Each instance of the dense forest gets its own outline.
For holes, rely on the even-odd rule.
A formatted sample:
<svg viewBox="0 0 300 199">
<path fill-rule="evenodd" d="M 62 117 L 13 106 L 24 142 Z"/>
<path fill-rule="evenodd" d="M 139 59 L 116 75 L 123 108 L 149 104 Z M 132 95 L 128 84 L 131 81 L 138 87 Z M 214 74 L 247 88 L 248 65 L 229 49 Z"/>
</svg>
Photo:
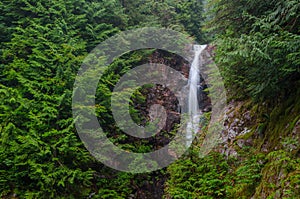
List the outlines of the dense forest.
<svg viewBox="0 0 300 199">
<path fill-rule="evenodd" d="M 263 1 L 247 0 L 64 0 L 49 1 L 45 0 L 1 0 L 0 5 L 0 97 L 0 198 L 183 198 L 300 198 L 300 4 L 299 0 L 269 0 Z M 187 35 L 197 43 L 209 45 L 209 52 L 223 79 L 227 94 L 227 104 L 224 113 L 224 130 L 218 133 L 222 135 L 223 141 L 204 157 L 199 156 L 201 136 L 205 136 L 207 124 L 202 124 L 202 131 L 185 154 L 167 167 L 151 172 L 132 173 L 115 170 L 98 161 L 86 148 L 77 133 L 72 112 L 72 99 L 74 82 L 79 69 L 87 56 L 98 44 L 123 31 L 132 30 L 143 27 L 153 27 L 170 29 Z M 99 81 L 96 96 L 96 112 L 99 122 L 110 139 L 126 150 L 142 153 L 157 149 L 169 142 L 173 137 L 179 120 L 175 114 L 163 132 L 154 138 L 137 139 L 123 133 L 117 126 L 111 113 L 110 100 L 114 88 L 121 76 L 131 69 L 144 63 L 155 62 L 166 64 L 187 74 L 189 62 L 169 52 L 158 49 L 143 49 L 126 53 L 114 60 Z M 169 101 L 165 104 L 173 113 L 178 108 L 169 90 L 157 85 L 153 87 L 143 87 L 132 94 L 130 105 L 130 115 L 137 124 L 144 125 L 148 122 L 147 96 L 153 93 L 163 93 L 166 97 L 152 97 L 152 101 Z M 210 112 L 205 110 L 204 117 L 210 119 Z M 206 88 L 205 92 L 210 93 L 210 88 Z"/>
</svg>

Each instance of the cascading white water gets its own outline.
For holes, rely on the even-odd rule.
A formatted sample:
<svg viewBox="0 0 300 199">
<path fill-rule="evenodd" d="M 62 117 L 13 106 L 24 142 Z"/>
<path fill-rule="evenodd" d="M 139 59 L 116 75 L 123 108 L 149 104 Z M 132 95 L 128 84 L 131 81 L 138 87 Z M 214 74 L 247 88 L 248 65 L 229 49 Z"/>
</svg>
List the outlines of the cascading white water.
<svg viewBox="0 0 300 199">
<path fill-rule="evenodd" d="M 189 120 L 187 126 L 187 135 L 186 133 L 187 146 L 190 146 L 192 142 L 194 135 L 198 132 L 200 115 L 198 97 L 198 90 L 200 82 L 200 67 L 199 69 L 200 64 L 199 61 L 201 62 L 200 56 L 202 51 L 205 49 L 206 45 L 194 45 L 193 49 L 195 53 L 194 58 L 194 59 L 190 68 L 189 77 L 189 89 L 188 106 Z"/>
</svg>

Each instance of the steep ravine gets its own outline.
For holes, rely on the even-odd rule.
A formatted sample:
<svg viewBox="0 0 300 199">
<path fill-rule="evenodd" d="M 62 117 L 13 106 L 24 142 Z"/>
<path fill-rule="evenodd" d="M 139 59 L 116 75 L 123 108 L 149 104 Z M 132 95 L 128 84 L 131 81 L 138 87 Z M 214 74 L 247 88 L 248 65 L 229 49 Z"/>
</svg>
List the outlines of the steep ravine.
<svg viewBox="0 0 300 199">
<path fill-rule="evenodd" d="M 253 156 L 259 157 L 257 161 L 260 165 L 261 170 L 257 174 L 261 176 L 257 180 L 257 186 L 252 190 L 247 190 L 252 193 L 251 198 L 300 198 L 300 105 L 300 97 L 299 93 L 291 96 L 283 102 L 270 107 L 267 103 L 261 104 L 256 104 L 249 101 L 232 101 L 228 103 L 225 116 L 225 129 L 222 133 L 223 142 L 216 150 L 224 154 L 228 157 L 235 157 L 237 161 L 243 163 L 245 160 L 245 153 L 243 149 L 248 148 L 248 152 L 246 158 Z M 248 198 L 249 195 L 244 195 L 245 190 L 240 188 L 241 192 L 237 192 L 237 198 Z M 233 168 L 232 174 L 236 172 L 239 168 Z M 233 187 L 237 187 L 241 184 L 233 184 Z"/>
<path fill-rule="evenodd" d="M 215 150 L 230 158 L 234 157 L 239 164 L 243 166 L 243 161 L 247 161 L 250 157 L 257 156 L 257 162 L 260 166 L 260 171 L 253 175 L 259 174 L 261 178 L 256 178 L 256 187 L 248 186 L 249 190 L 237 189 L 236 198 L 249 198 L 250 194 L 252 198 L 300 198 L 300 90 L 298 89 L 285 98 L 276 100 L 276 103 L 266 102 L 254 102 L 250 100 L 238 101 L 233 100 L 227 103 L 224 115 L 224 131 L 221 132 L 222 142 Z M 232 174 L 240 168 L 230 167 Z M 233 184 L 233 189 L 241 185 L 239 184 Z M 247 151 L 245 155 L 245 148 Z"/>
<path fill-rule="evenodd" d="M 201 134 L 194 141 L 194 146 L 186 156 L 180 159 L 162 172 L 156 172 L 149 175 L 153 177 L 145 177 L 144 185 L 136 185 L 136 192 L 132 198 L 200 198 L 204 197 L 217 198 L 251 198 L 255 199 L 280 198 L 300 198 L 300 95 L 299 90 L 276 103 L 266 102 L 254 102 L 250 99 L 240 101 L 231 99 L 227 104 L 223 114 L 224 128 L 223 132 L 218 132 L 221 136 L 221 142 L 207 157 L 201 158 L 197 155 L 197 150 L 192 149 L 202 146 L 197 142 L 205 135 Z M 167 89 L 159 86 L 143 90 L 148 105 L 159 103 L 167 108 L 168 118 L 167 124 L 163 130 L 167 132 L 173 129 L 175 124 L 180 122 L 180 118 L 177 112 L 178 105 L 175 96 Z M 186 62 L 177 58 L 165 60 L 161 57 L 167 56 L 160 52 L 156 54 L 151 58 L 153 62 L 157 62 L 169 65 L 173 65 L 187 77 L 189 68 Z M 205 117 L 209 118 L 209 111 L 211 107 L 210 101 L 205 92 L 200 105 Z M 157 147 L 167 144 L 171 138 L 161 134 L 157 139 L 149 142 L 157 144 Z M 149 106 L 142 106 L 136 103 L 136 108 L 140 109 L 142 115 L 147 118 Z M 206 86 L 202 77 L 201 79 L 202 87 Z M 207 51 L 211 54 L 211 46 L 208 46 Z M 206 133 L 204 128 L 201 133 Z"/>
<path fill-rule="evenodd" d="M 201 159 L 197 154 L 197 148 L 202 146 L 196 141 L 202 139 L 200 133 L 194 143 L 195 147 L 191 151 L 190 155 L 179 160 L 167 169 L 170 175 L 165 184 L 165 194 L 166 198 L 200 198 L 204 197 L 217 198 L 251 198 L 255 199 L 280 198 L 300 198 L 300 90 L 296 91 L 283 99 L 273 100 L 277 102 L 263 101 L 265 102 L 254 102 L 250 99 L 238 101 L 239 100 L 232 100 L 227 103 L 223 116 L 224 126 L 224 130 L 220 132 L 221 138 L 221 142 L 208 156 Z"/>
</svg>

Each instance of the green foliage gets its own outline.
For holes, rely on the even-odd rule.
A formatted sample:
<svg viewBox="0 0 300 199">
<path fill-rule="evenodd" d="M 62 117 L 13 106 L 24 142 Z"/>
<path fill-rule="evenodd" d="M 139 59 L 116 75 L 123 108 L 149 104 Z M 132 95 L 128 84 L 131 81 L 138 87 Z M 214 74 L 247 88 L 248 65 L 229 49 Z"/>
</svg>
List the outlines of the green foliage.
<svg viewBox="0 0 300 199">
<path fill-rule="evenodd" d="M 298 187 L 300 186 L 299 163 L 299 158 L 293 158 L 290 152 L 282 150 L 277 150 L 279 151 L 274 151 L 270 153 L 266 157 L 268 161 L 262 171 L 262 180 L 260 184 L 257 188 L 256 193 L 253 197 L 257 197 L 263 194 L 267 196 L 265 197 L 271 198 L 280 196 L 282 198 L 297 198 L 299 195 L 299 191 Z"/>
<path fill-rule="evenodd" d="M 218 154 L 212 153 L 202 159 L 198 157 L 196 149 L 191 150 L 189 155 L 169 166 L 168 170 L 170 177 L 166 184 L 166 198 L 299 198 L 299 192 L 299 151 L 298 138 L 293 130 L 299 118 L 299 100 L 300 62 L 299 58 L 300 46 L 299 28 L 300 23 L 299 12 L 300 7 L 298 1 L 291 0 L 285 1 L 267 1 L 261 2 L 250 0 L 227 1 L 223 0 L 209 0 L 207 6 L 207 20 L 205 30 L 210 34 L 210 38 L 214 48 L 214 58 L 223 77 L 231 99 L 246 99 L 251 98 L 257 103 L 265 101 L 266 111 L 260 114 L 267 116 L 256 116 L 260 124 L 255 124 L 255 133 L 259 134 L 258 139 L 254 140 L 256 149 L 238 151 L 237 160 L 230 157 L 225 158 Z M 265 154 L 258 151 L 259 150 L 269 151 Z M 288 137 L 293 132 L 293 137 Z"/>
<path fill-rule="evenodd" d="M 241 98 L 249 96 L 256 100 L 267 99 L 272 99 L 290 94 L 295 87 L 292 82 L 299 79 L 300 71 L 299 65 L 300 61 L 298 56 L 300 51 L 299 38 L 299 30 L 297 24 L 299 24 L 299 5 L 292 1 L 265 1 L 264 3 L 252 1 L 234 1 L 230 2 L 224 1 L 212 1 L 210 20 L 207 25 L 209 31 L 215 32 L 216 37 L 215 44 L 217 44 L 215 61 L 219 65 L 227 86 L 231 95 L 235 98 Z"/>
<path fill-rule="evenodd" d="M 105 167 L 94 159 L 84 147 L 76 133 L 71 112 L 71 97 L 74 79 L 83 60 L 87 54 L 91 50 L 98 44 L 121 30 L 130 29 L 134 27 L 149 26 L 180 27 L 181 31 L 186 31 L 197 37 L 199 26 L 193 30 L 193 25 L 186 26 L 187 20 L 196 25 L 196 20 L 192 20 L 185 9 L 197 8 L 196 3 L 190 4 L 180 1 L 180 5 L 184 5 L 180 10 L 185 16 L 180 16 L 173 1 L 123 1 L 111 0 L 107 1 L 83 0 L 62 1 L 30 0 L 2 0 L 0 4 L 0 95 L 2 100 L 0 104 L 0 197 L 6 197 L 15 196 L 19 198 L 84 198 L 88 197 L 105 198 L 127 198 L 132 194 L 140 197 L 144 183 L 144 188 L 163 186 L 154 184 L 159 180 L 153 179 L 155 175 L 164 179 L 161 172 L 144 175 L 132 175 L 114 171 Z M 153 49 L 126 54 L 114 61 L 99 82 L 97 93 L 97 113 L 105 130 L 111 139 L 125 149 L 140 152 L 146 152 L 152 150 L 155 140 L 132 140 L 117 127 L 110 113 L 110 98 L 113 87 L 122 75 L 137 65 L 148 62 Z M 145 100 L 145 95 L 142 90 L 135 92 L 132 96 L 130 109 L 131 115 L 137 123 L 143 123 L 145 119 L 134 107 L 136 103 L 142 104 Z M 194 13 L 201 13 L 198 9 Z M 136 162 L 141 161 L 137 157 Z"/>
<path fill-rule="evenodd" d="M 95 39 L 93 34 L 87 29 L 100 22 L 90 20 L 85 9 L 92 5 L 81 0 L 71 1 L 29 1 L 1 1 L 1 9 L 8 11 L 1 19 L 1 23 L 9 27 L 9 36 L 1 40 L 1 67 L 0 94 L 3 99 L 0 104 L 1 113 L 0 118 L 1 143 L 0 147 L 1 155 L 0 172 L 1 176 L 0 185 L 1 196 L 16 195 L 21 198 L 75 198 L 88 196 L 91 191 L 95 170 L 91 168 L 95 161 L 81 143 L 75 131 L 71 111 L 71 92 L 75 75 L 88 49 L 87 42 Z M 97 36 L 98 41 L 105 39 L 108 35 L 116 31 L 111 25 L 107 25 L 110 31 Z"/>
<path fill-rule="evenodd" d="M 227 182 L 226 175 L 229 171 L 229 166 L 225 159 L 221 154 L 217 153 L 213 153 L 203 158 L 199 158 L 196 154 L 190 157 L 186 157 L 169 166 L 168 171 L 170 174 L 170 178 L 167 182 L 166 189 L 166 196 L 173 198 L 224 198 L 226 194 L 225 186 Z"/>
<path fill-rule="evenodd" d="M 185 32 L 194 37 L 196 41 L 203 43 L 205 42 L 205 38 L 201 28 L 202 28 L 203 16 L 203 0 L 193 0 L 189 1 L 183 0 L 167 0 L 163 1 L 149 0 L 138 1 L 134 0 L 120 0 L 128 17 L 128 27 L 154 26 L 160 26 L 173 29 L 178 31 Z"/>
<path fill-rule="evenodd" d="M 235 171 L 232 174 L 232 185 L 228 186 L 227 188 L 228 198 L 250 198 L 255 192 L 255 188 L 259 185 L 261 178 L 261 171 L 263 167 L 265 162 L 264 158 L 265 154 L 255 154 L 255 153 L 254 151 L 250 151 L 250 153 L 254 153 L 254 154 L 250 154 L 249 155 L 249 151 L 242 156 L 245 157 L 235 169 L 234 167 Z"/>
<path fill-rule="evenodd" d="M 202 43 L 206 42 L 206 36 L 202 30 L 203 23 L 204 19 L 203 14 L 204 10 L 203 7 L 203 1 L 197 0 L 194 0 L 190 1 L 180 1 L 176 6 L 176 11 L 177 15 L 176 17 L 178 20 L 183 26 L 183 30 L 187 31 L 190 35 L 194 36 L 196 41 Z"/>
<path fill-rule="evenodd" d="M 239 155 L 240 155 L 239 159 L 231 157 L 227 157 L 217 152 L 212 152 L 203 158 L 199 158 L 199 150 L 193 149 L 189 155 L 176 162 L 168 167 L 168 170 L 170 177 L 166 184 L 166 198 L 243 198 L 248 198 L 255 194 L 255 187 L 259 185 L 261 177 L 261 171 L 265 162 L 264 155 L 259 153 L 255 154 L 252 148 L 250 151 L 249 148 L 245 148 Z"/>
<path fill-rule="evenodd" d="M 268 197 L 295 198 L 299 196 L 299 181 L 299 143 L 292 137 L 285 137 L 279 146 L 279 150 L 271 152 L 266 157 L 255 150 L 239 154 L 239 160 L 213 152 L 203 158 L 198 157 L 199 153 L 195 146 L 190 153 L 167 168 L 167 173 L 163 170 L 147 174 L 131 174 L 115 171 L 96 161 L 84 147 L 76 133 L 71 112 L 71 97 L 74 79 L 83 60 L 89 51 L 101 42 L 122 30 L 148 26 L 166 27 L 188 33 L 199 42 L 204 43 L 206 38 L 201 29 L 203 21 L 203 2 L 199 0 L 167 0 L 163 1 L 145 0 L 108 0 L 74 0 L 70 1 L 22 0 L 2 0 L 0 4 L 0 98 L 0 197 L 41 198 L 161 198 L 164 180 L 169 177 L 165 185 L 165 198 L 248 198 L 268 193 Z M 206 29 L 211 35 L 212 42 L 216 45 L 215 60 L 219 67 L 232 97 L 238 99 L 251 97 L 256 100 L 281 100 L 288 96 L 293 96 L 282 106 L 275 107 L 268 116 L 268 120 L 257 125 L 257 130 L 268 144 L 267 149 L 275 149 L 279 135 L 285 136 L 291 132 L 299 119 L 299 94 L 298 90 L 300 73 L 299 1 L 295 0 L 266 1 L 242 0 L 235 1 L 212 0 L 208 1 L 208 16 Z M 162 147 L 156 143 L 169 141 L 174 132 L 169 133 L 165 138 L 157 140 L 153 139 L 139 140 L 124 134 L 116 124 L 111 114 L 110 99 L 114 87 L 122 75 L 136 66 L 148 62 L 155 51 L 148 49 L 125 54 L 114 60 L 100 80 L 97 90 L 96 111 L 101 125 L 111 140 L 123 149 L 143 153 Z M 136 108 L 146 103 L 147 89 L 154 88 L 148 85 L 133 93 L 129 101 L 131 116 L 137 124 L 144 125 L 148 123 L 146 114 Z M 171 60 L 169 56 L 158 50 L 166 60 Z M 140 155 L 132 163 L 141 163 Z M 204 116 L 208 121 L 210 117 L 209 113 Z M 145 170 L 150 165 L 144 165 Z"/>
<path fill-rule="evenodd" d="M 220 65 L 224 78 L 228 86 L 232 87 L 233 95 L 241 95 L 250 96 L 256 99 L 270 99 L 290 92 L 290 81 L 293 81 L 299 72 L 299 67 L 295 63 L 299 61 L 298 58 L 292 57 L 295 52 L 300 50 L 298 43 L 296 41 L 300 39 L 299 36 L 284 32 L 278 33 L 271 33 L 265 34 L 259 33 L 255 33 L 249 36 L 243 35 L 238 39 L 229 39 L 219 40 L 218 45 L 219 46 L 216 51 L 217 55 L 216 60 Z"/>
</svg>

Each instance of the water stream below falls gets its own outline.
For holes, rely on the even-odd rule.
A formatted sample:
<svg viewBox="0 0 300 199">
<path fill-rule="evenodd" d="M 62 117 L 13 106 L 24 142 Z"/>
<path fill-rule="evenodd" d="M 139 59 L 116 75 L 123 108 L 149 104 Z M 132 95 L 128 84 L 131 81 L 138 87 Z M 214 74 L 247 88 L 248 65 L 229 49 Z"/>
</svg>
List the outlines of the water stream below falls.
<svg viewBox="0 0 300 199">
<path fill-rule="evenodd" d="M 187 125 L 186 142 L 187 146 L 190 146 L 195 135 L 198 132 L 199 128 L 199 120 L 201 115 L 199 107 L 198 94 L 200 86 L 200 68 L 202 59 L 201 58 L 201 52 L 205 49 L 207 45 L 194 45 L 193 48 L 195 55 L 194 53 L 194 58 L 190 68 L 189 77 L 189 85 L 188 108 L 189 120 Z"/>
</svg>

